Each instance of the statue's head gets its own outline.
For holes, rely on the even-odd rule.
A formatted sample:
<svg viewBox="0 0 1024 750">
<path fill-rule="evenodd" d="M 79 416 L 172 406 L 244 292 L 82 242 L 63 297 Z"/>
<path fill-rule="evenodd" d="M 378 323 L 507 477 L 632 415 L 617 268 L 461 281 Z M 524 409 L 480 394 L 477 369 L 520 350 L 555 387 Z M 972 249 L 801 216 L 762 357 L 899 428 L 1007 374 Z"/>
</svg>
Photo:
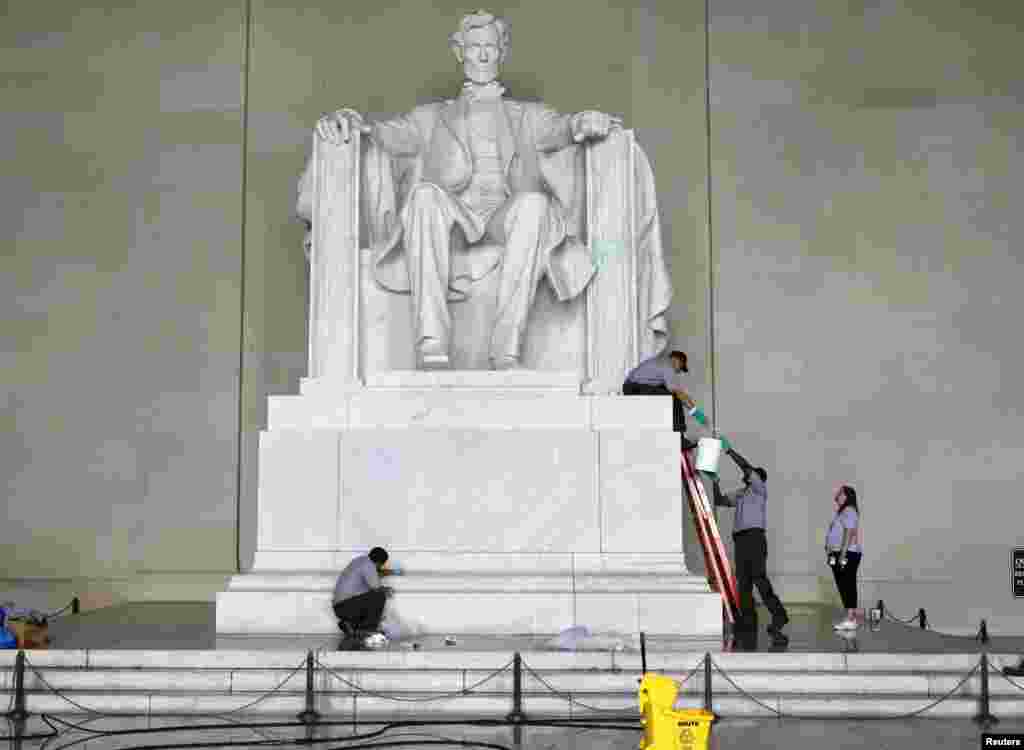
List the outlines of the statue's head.
<svg viewBox="0 0 1024 750">
<path fill-rule="evenodd" d="M 450 36 L 451 49 L 463 67 L 466 78 L 476 84 L 487 84 L 498 78 L 501 64 L 505 61 L 509 49 L 510 31 L 508 21 L 483 10 L 462 17 L 458 30 Z"/>
</svg>

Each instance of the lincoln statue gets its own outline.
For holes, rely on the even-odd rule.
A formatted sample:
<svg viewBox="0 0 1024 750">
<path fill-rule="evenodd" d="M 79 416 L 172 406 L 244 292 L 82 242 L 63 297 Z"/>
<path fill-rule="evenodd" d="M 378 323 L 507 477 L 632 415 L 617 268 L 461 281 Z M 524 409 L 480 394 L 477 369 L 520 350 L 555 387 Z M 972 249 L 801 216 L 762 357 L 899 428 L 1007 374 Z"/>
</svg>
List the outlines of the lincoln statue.
<svg viewBox="0 0 1024 750">
<path fill-rule="evenodd" d="M 524 331 L 540 279 L 546 275 L 560 301 L 572 300 L 584 290 L 596 270 L 580 234 L 584 182 L 582 153 L 576 146 L 590 139 L 602 139 L 621 125 L 620 119 L 592 110 L 564 116 L 539 103 L 507 99 L 498 75 L 509 53 L 509 22 L 482 10 L 464 17 L 449 42 L 465 76 L 457 98 L 418 106 L 405 116 L 369 123 L 354 109 L 344 108 L 321 118 L 315 127 L 318 137 L 332 143 L 347 143 L 356 129 L 387 157 L 394 170 L 394 219 L 375 249 L 374 269 L 376 281 L 390 291 L 410 294 L 418 368 L 451 368 L 451 315 L 447 304 L 467 298 L 469 285 L 486 275 L 498 273 L 496 318 L 489 334 L 488 355 L 492 369 L 520 368 Z M 310 169 L 300 182 L 299 214 L 309 222 L 312 208 Z M 473 253 L 478 247 L 503 247 L 499 254 Z"/>
</svg>

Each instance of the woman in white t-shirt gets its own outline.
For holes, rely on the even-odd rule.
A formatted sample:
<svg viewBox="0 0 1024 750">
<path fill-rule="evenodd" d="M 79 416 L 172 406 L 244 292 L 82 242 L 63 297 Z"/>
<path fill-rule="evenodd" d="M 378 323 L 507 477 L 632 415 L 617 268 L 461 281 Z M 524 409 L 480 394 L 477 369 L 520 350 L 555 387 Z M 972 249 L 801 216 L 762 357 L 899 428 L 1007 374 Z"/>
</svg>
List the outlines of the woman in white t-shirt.
<svg viewBox="0 0 1024 750">
<path fill-rule="evenodd" d="M 828 563 L 832 570 L 843 605 L 847 611 L 846 619 L 836 624 L 834 628 L 838 630 L 855 630 L 858 626 L 856 617 L 857 601 L 857 583 L 856 576 L 862 557 L 862 536 L 856 492 L 851 486 L 843 485 L 838 489 L 833 498 L 835 513 L 827 533 L 825 546 Z"/>
</svg>

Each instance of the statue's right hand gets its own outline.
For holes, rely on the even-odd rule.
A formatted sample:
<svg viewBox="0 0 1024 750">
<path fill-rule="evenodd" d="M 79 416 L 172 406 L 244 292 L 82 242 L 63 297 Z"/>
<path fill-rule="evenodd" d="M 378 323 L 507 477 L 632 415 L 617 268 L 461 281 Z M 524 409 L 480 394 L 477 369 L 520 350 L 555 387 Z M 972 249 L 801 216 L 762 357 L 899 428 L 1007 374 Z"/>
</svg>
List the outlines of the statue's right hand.
<svg viewBox="0 0 1024 750">
<path fill-rule="evenodd" d="M 333 113 L 325 115 L 318 120 L 315 131 L 321 139 L 335 144 L 346 143 L 350 141 L 352 131 L 357 130 L 362 133 L 368 133 L 372 130 L 363 120 L 362 116 L 356 111 L 349 109 L 342 109 Z"/>
</svg>

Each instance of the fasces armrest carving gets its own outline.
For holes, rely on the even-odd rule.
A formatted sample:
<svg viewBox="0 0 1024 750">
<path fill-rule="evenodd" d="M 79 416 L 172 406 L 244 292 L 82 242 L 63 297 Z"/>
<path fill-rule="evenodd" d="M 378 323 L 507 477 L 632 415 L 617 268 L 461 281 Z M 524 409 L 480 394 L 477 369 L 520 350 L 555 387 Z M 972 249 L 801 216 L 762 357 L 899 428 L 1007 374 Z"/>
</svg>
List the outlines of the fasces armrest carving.
<svg viewBox="0 0 1024 750">
<path fill-rule="evenodd" d="M 361 377 L 358 360 L 360 265 L 359 238 L 360 162 L 360 132 L 353 132 L 348 142 L 336 143 L 313 136 L 312 174 L 308 177 L 311 191 L 310 309 L 309 320 L 309 377 L 326 377 L 344 384 L 357 385 Z"/>
</svg>

